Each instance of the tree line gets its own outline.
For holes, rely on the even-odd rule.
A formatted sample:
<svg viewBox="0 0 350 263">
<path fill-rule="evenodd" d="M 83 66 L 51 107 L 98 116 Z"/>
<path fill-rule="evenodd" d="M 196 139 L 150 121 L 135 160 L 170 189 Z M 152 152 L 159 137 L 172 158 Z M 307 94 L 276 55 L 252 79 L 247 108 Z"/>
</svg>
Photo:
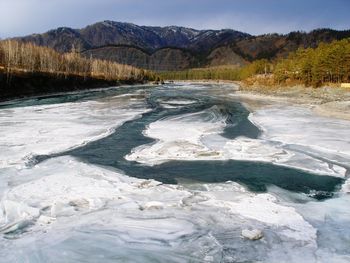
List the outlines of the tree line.
<svg viewBox="0 0 350 263">
<path fill-rule="evenodd" d="M 197 68 L 180 71 L 173 71 L 159 72 L 159 74 L 163 79 L 174 80 L 230 80 L 234 81 L 243 80 L 255 75 L 260 74 L 270 74 L 273 70 L 273 64 L 265 59 L 260 59 L 262 60 L 257 60 L 250 63 L 245 66 L 238 68 L 234 66 L 223 66 L 203 68 Z"/>
<path fill-rule="evenodd" d="M 300 48 L 296 51 L 289 54 L 288 58 L 281 58 L 273 61 L 269 61 L 265 59 L 254 61 L 240 68 L 236 68 L 228 66 L 192 69 L 174 72 L 163 72 L 159 74 L 165 79 L 183 80 L 200 79 L 211 79 L 215 80 L 219 79 L 228 80 L 245 80 L 259 76 L 260 78 L 265 76 L 270 78 L 273 77 L 273 84 L 283 84 L 287 82 L 296 82 L 304 84 L 307 86 L 320 86 L 326 83 L 333 83 L 350 82 L 350 39 L 344 39 L 327 44 L 322 43 L 316 48 Z"/>
<path fill-rule="evenodd" d="M 120 64 L 106 60 L 83 58 L 72 46 L 72 51 L 69 53 L 59 53 L 48 47 L 37 46 L 31 43 L 27 43 L 11 40 L 0 41 L 0 67 L 9 74 L 16 72 L 49 73 L 60 75 L 77 75 L 86 77 L 90 77 L 108 80 L 153 80 L 155 77 L 154 73 L 127 65 Z"/>
<path fill-rule="evenodd" d="M 173 80 L 200 80 L 204 79 L 213 80 L 221 80 L 219 79 L 228 80 L 235 80 L 239 79 L 239 71 L 235 68 L 228 66 L 223 66 L 221 67 L 198 68 L 197 68 L 180 71 L 174 71 L 158 72 L 162 79 Z"/>
<path fill-rule="evenodd" d="M 316 49 L 309 48 L 305 49 L 301 48 L 290 54 L 288 58 L 279 60 L 274 67 L 274 73 L 275 81 L 279 83 L 284 82 L 287 80 L 296 80 L 308 85 L 319 86 L 326 83 L 333 83 L 350 82 L 350 39 L 343 39 L 345 40 L 335 41 L 329 44 L 321 43 Z"/>
</svg>

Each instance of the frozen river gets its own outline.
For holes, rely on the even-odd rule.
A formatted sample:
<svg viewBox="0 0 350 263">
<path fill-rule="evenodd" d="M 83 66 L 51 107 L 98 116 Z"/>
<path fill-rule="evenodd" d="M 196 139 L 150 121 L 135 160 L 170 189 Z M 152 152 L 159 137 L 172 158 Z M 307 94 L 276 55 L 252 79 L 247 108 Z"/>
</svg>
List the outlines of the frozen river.
<svg viewBox="0 0 350 263">
<path fill-rule="evenodd" d="M 229 85 L 190 84 L 172 84 L 154 87 L 142 86 L 115 88 L 13 101 L 0 104 L 0 262 L 257 262 L 350 262 L 350 180 L 350 122 L 317 116 L 309 108 L 278 103 L 262 107 L 250 112 L 236 93 L 236 87 Z M 242 237 L 242 230 L 260 230 L 264 237 L 255 241 Z"/>
</svg>

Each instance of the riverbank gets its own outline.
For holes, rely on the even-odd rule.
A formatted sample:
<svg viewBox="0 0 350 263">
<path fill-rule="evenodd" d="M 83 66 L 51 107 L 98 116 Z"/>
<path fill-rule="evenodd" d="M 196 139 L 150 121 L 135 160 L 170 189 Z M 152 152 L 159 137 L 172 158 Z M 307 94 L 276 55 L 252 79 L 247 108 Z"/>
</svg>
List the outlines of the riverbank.
<svg viewBox="0 0 350 263">
<path fill-rule="evenodd" d="M 242 98 L 251 99 L 257 101 L 261 100 L 270 101 L 275 101 L 306 106 L 311 108 L 316 113 L 323 116 L 350 120 L 350 89 L 346 88 L 326 86 L 318 88 L 306 87 L 300 85 L 292 86 L 265 87 L 249 86 L 241 82 L 236 82 L 239 86 L 239 94 Z"/>
<path fill-rule="evenodd" d="M 68 92 L 93 89 L 98 88 L 105 88 L 113 86 L 136 84 L 143 84 L 142 81 L 130 79 L 128 80 L 109 80 L 78 75 L 71 74 L 69 75 L 59 75 L 55 73 L 34 73 L 28 72 L 12 73 L 8 75 L 4 72 L 0 72 L 0 101 L 10 100 L 11 99 L 36 96 L 55 93 Z"/>
<path fill-rule="evenodd" d="M 336 118 L 350 120 L 350 89 L 348 88 L 335 87 L 327 86 L 318 88 L 306 87 L 301 85 L 289 86 L 272 86 L 248 85 L 243 82 L 238 81 L 216 80 L 193 80 L 191 81 L 177 81 L 180 83 L 188 83 L 213 84 L 231 84 L 236 86 L 238 91 L 230 95 L 238 97 L 245 103 L 246 107 L 253 111 L 262 107 L 278 103 L 284 104 L 301 105 L 312 109 L 316 113 L 323 116 Z"/>
</svg>

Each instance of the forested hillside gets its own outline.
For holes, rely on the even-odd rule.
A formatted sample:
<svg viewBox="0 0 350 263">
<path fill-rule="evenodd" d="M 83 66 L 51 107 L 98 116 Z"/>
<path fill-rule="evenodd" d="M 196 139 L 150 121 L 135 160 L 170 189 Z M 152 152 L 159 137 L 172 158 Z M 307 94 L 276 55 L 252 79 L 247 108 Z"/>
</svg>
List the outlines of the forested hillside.
<svg viewBox="0 0 350 263">
<path fill-rule="evenodd" d="M 166 79 L 207 79 L 244 80 L 259 75 L 260 79 L 269 78 L 273 78 L 273 84 L 282 84 L 288 81 L 293 82 L 302 83 L 306 85 L 319 86 L 326 83 L 331 83 L 350 82 L 350 39 L 343 39 L 345 40 L 335 41 L 329 44 L 322 43 L 316 48 L 300 48 L 296 51 L 289 54 L 288 58 L 281 58 L 270 61 L 264 59 L 255 61 L 239 69 L 235 68 L 225 67 L 200 68 L 174 72 L 164 72 L 160 75 Z"/>
<path fill-rule="evenodd" d="M 311 85 L 318 86 L 324 83 L 331 83 L 350 82 L 350 39 L 346 39 L 339 41 L 335 41 L 330 44 L 326 44 L 322 43 L 316 48 L 299 49 L 295 52 L 291 53 L 287 59 L 278 60 L 274 68 L 274 75 L 277 82 L 282 82 L 288 79 L 301 81 L 307 85 Z"/>
</svg>

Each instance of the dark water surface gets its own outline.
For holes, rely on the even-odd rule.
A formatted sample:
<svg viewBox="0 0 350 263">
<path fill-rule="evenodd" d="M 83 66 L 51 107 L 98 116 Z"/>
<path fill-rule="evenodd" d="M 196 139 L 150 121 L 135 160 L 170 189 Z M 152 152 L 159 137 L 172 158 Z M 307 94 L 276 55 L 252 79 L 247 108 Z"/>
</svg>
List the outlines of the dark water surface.
<svg viewBox="0 0 350 263">
<path fill-rule="evenodd" d="M 32 104 L 45 104 L 88 100 L 93 99 L 108 99 L 108 97 L 124 93 L 142 92 L 151 111 L 143 114 L 141 118 L 124 123 L 121 127 L 117 128 L 113 134 L 101 139 L 72 150 L 53 155 L 36 157 L 36 162 L 40 162 L 49 158 L 66 155 L 70 155 L 89 163 L 117 168 L 129 175 L 137 178 L 154 179 L 165 183 L 176 184 L 179 179 L 192 180 L 202 182 L 224 182 L 229 180 L 241 183 L 248 187 L 250 191 L 261 192 L 267 191 L 268 185 L 274 185 L 295 192 L 312 193 L 316 199 L 322 199 L 330 197 L 337 188 L 344 180 L 330 176 L 322 176 L 291 168 L 283 167 L 267 163 L 248 161 L 172 161 L 153 166 L 146 166 L 133 161 L 128 161 L 123 157 L 130 153 L 132 149 L 138 146 L 154 142 L 151 138 L 145 137 L 142 133 L 150 123 L 166 117 L 202 111 L 215 106 L 221 114 L 227 117 L 227 125 L 222 135 L 227 138 L 232 139 L 238 136 L 243 136 L 251 138 L 258 138 L 261 132 L 248 119 L 249 112 L 242 105 L 239 101 L 229 98 L 225 94 L 225 87 L 219 86 L 211 86 L 210 89 L 197 88 L 186 89 L 182 87 L 166 86 L 159 87 L 131 87 L 127 88 L 96 91 L 66 95 L 61 95 L 34 99 L 30 101 L 18 101 L 14 106 L 23 106 Z M 161 104 L 172 99 L 186 99 L 195 100 L 195 103 L 176 108 L 164 108 Z"/>
</svg>

